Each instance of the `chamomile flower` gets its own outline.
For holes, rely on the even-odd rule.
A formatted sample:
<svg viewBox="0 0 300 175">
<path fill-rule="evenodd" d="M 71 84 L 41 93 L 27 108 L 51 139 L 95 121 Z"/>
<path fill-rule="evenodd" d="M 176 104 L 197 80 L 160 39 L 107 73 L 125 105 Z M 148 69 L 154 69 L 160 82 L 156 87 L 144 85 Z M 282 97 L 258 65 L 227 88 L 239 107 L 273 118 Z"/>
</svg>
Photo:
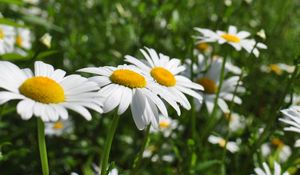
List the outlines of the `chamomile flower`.
<svg viewBox="0 0 300 175">
<path fill-rule="evenodd" d="M 185 66 L 180 64 L 180 60 L 175 58 L 171 59 L 167 56 L 161 53 L 158 54 L 154 49 L 148 48 L 140 49 L 140 50 L 144 56 L 147 61 L 148 62 L 144 63 L 136 58 L 128 55 L 125 56 L 125 61 L 126 61 L 140 68 L 146 75 L 150 76 L 154 79 L 156 83 L 151 86 L 151 90 L 158 94 L 168 103 L 175 109 L 178 115 L 182 114 L 181 113 L 180 109 L 177 103 L 181 104 L 185 109 L 190 110 L 191 106 L 188 100 L 184 94 L 187 94 L 195 98 L 200 102 L 202 102 L 202 96 L 194 90 L 203 90 L 202 86 L 193 82 L 187 78 L 178 74 L 185 70 Z"/>
<path fill-rule="evenodd" d="M 229 26 L 228 32 L 220 31 L 215 32 L 208 29 L 200 28 L 193 28 L 198 32 L 200 32 L 202 36 L 198 36 L 194 37 L 199 41 L 196 43 L 200 43 L 205 42 L 203 43 L 212 42 L 217 42 L 221 44 L 227 43 L 233 47 L 238 51 L 239 51 L 243 48 L 244 49 L 250 54 L 253 49 L 253 53 L 257 58 L 259 55 L 259 49 L 267 49 L 267 47 L 265 44 L 258 42 L 258 43 L 253 39 L 247 39 L 250 35 L 250 33 L 246 31 L 240 31 L 238 32 L 236 27 L 234 26 Z"/>
<path fill-rule="evenodd" d="M 0 25 L 0 55 L 12 52 L 14 47 L 15 41 L 15 32 L 13 27 L 7 25 L 1 24 Z"/>
<path fill-rule="evenodd" d="M 208 70 L 204 73 L 200 73 L 195 77 L 197 78 L 196 82 L 200 84 L 204 87 L 204 92 L 202 92 L 202 94 L 204 98 L 204 102 L 206 106 L 209 113 L 211 113 L 214 107 L 214 101 L 216 97 L 216 94 L 218 89 L 220 76 L 221 74 L 222 60 L 220 59 L 214 59 L 208 66 Z M 219 97 L 217 103 L 217 104 L 221 109 L 224 113 L 228 113 L 229 111 L 227 103 L 224 101 L 231 101 L 234 96 L 234 91 L 237 84 L 239 83 L 238 87 L 237 92 L 243 92 L 245 88 L 241 87 L 242 83 L 243 82 L 239 81 L 239 76 L 233 76 L 229 78 L 224 80 L 221 88 L 220 89 Z M 233 102 L 237 104 L 241 104 L 243 102 L 242 101 L 236 94 Z M 203 70 L 203 64 L 201 64 L 201 59 L 200 62 L 198 71 L 199 70 Z M 202 106 L 202 104 L 196 103 L 196 106 L 199 110 Z"/>
<path fill-rule="evenodd" d="M 290 157 L 292 152 L 290 147 L 287 145 L 281 140 L 277 138 L 273 138 L 275 139 L 272 139 L 271 143 L 266 143 L 262 144 L 261 148 L 262 154 L 264 157 L 268 157 L 273 151 L 274 149 L 274 153 L 276 153 L 277 154 L 280 161 L 280 162 L 284 162 Z"/>
<path fill-rule="evenodd" d="M 275 160 L 274 165 L 274 169 L 272 172 L 271 170 L 267 163 L 265 161 L 263 164 L 263 168 L 258 167 L 254 169 L 254 170 L 256 174 L 257 175 L 289 175 L 289 173 L 287 172 L 281 172 L 281 167 Z"/>
<path fill-rule="evenodd" d="M 286 131 L 290 131 L 298 133 L 300 133 L 300 106 L 293 106 L 287 109 L 281 110 L 281 111 L 285 117 L 286 118 L 280 118 L 279 120 L 284 123 L 290 125 L 289 127 L 285 127 L 284 130 Z"/>
<path fill-rule="evenodd" d="M 242 116 L 236 113 L 232 113 L 229 117 L 229 115 L 225 115 L 226 119 L 229 120 L 229 128 L 231 132 L 235 132 L 244 128 L 245 128 L 246 123 L 245 122 L 245 118 Z"/>
<path fill-rule="evenodd" d="M 91 165 L 93 166 L 94 174 L 95 175 L 100 175 L 101 170 L 100 166 L 99 168 L 96 164 Z M 111 169 L 108 173 L 108 175 L 118 175 L 119 173 L 118 174 L 118 169 L 116 168 Z"/>
<path fill-rule="evenodd" d="M 18 47 L 16 48 L 16 52 L 20 54 L 21 55 L 26 55 L 26 53 L 23 49 L 27 50 L 31 49 L 31 33 L 29 29 L 23 28 L 18 28 L 17 31 L 16 40 L 15 42 Z"/>
<path fill-rule="evenodd" d="M 174 119 L 172 119 L 169 117 L 165 117 L 162 115 L 160 115 L 159 118 L 159 127 L 160 128 L 156 129 L 152 127 L 150 128 L 150 132 L 153 133 L 163 132 L 162 133 L 164 137 L 167 137 L 172 136 L 173 131 L 177 129 L 182 129 L 181 125 L 180 127 L 178 121 Z"/>
<path fill-rule="evenodd" d="M 264 72 L 268 73 L 272 72 L 278 75 L 282 75 L 284 73 L 282 72 L 293 73 L 295 69 L 295 66 L 288 65 L 283 63 L 278 63 L 276 64 L 272 64 L 265 66 L 267 65 L 262 65 L 260 68 L 261 71 Z"/>
<path fill-rule="evenodd" d="M 51 121 L 57 121 L 59 118 L 64 119 L 68 119 L 68 114 L 67 109 L 73 110 L 81 115 L 88 120 L 91 120 L 91 113 L 85 108 L 89 108 L 101 113 L 102 98 L 94 91 L 99 89 L 96 83 L 88 81 L 89 80 L 79 75 L 73 75 L 65 76 L 65 71 L 58 69 L 54 70 L 53 66 L 44 63 L 40 61 L 36 61 L 34 67 L 34 73 L 29 69 L 21 69 L 12 63 L 5 61 L 0 61 L 0 88 L 5 89 L 0 92 L 0 104 L 3 104 L 11 100 L 21 100 L 17 106 L 17 111 L 21 118 L 26 120 L 31 118 L 34 115 L 41 118 L 44 122 Z"/>
<path fill-rule="evenodd" d="M 229 152 L 234 153 L 238 151 L 239 151 L 239 147 L 237 143 L 232 141 L 228 141 L 227 145 L 226 142 L 226 140 L 224 138 L 212 135 L 211 134 L 208 138 L 208 141 L 213 144 L 217 144 L 221 147 L 224 148 L 226 144 L 226 148 Z"/>
<path fill-rule="evenodd" d="M 78 71 L 83 72 L 96 74 L 98 76 L 91 77 L 90 80 L 96 82 L 102 88 L 99 92 L 104 98 L 104 104 L 103 109 L 105 113 L 111 111 L 118 106 L 118 116 L 125 112 L 128 107 L 130 107 L 134 121 L 138 129 L 143 130 L 150 122 L 153 127 L 158 128 L 159 124 L 159 110 L 164 116 L 168 116 L 167 110 L 162 100 L 154 93 L 149 89 L 155 84 L 150 77 L 143 75 L 141 70 L 140 70 L 134 66 L 128 65 L 121 65 L 117 67 L 93 67 L 81 69 Z"/>
<path fill-rule="evenodd" d="M 52 136 L 60 136 L 64 134 L 68 134 L 72 132 L 74 128 L 74 124 L 73 123 L 70 119 L 64 120 L 63 121 L 62 119 L 55 122 L 46 122 L 45 125 L 45 135 Z"/>
</svg>

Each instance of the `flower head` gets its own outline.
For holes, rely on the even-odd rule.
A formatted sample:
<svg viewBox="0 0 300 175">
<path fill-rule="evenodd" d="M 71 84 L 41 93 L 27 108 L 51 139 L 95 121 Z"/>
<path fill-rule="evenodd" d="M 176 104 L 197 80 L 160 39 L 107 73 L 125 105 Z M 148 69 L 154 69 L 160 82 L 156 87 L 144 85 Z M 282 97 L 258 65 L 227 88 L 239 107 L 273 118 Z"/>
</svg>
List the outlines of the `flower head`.
<svg viewBox="0 0 300 175">
<path fill-rule="evenodd" d="M 1 24 L 0 25 L 0 55 L 12 52 L 14 47 L 15 41 L 15 32 L 13 27 L 7 25 Z"/>
<path fill-rule="evenodd" d="M 45 125 L 45 135 L 52 136 L 60 136 L 64 134 L 68 134 L 72 132 L 74 128 L 73 122 L 69 119 L 65 120 L 59 120 L 55 122 L 46 122 Z"/>
<path fill-rule="evenodd" d="M 29 29 L 23 28 L 17 28 L 17 32 L 15 40 L 16 40 L 15 42 L 18 47 L 17 49 L 16 47 L 16 52 L 22 55 L 26 55 L 26 53 L 23 49 L 27 50 L 31 49 L 31 42 L 32 38 L 31 37 L 31 33 Z"/>
<path fill-rule="evenodd" d="M 269 167 L 265 161 L 263 164 L 263 168 L 258 167 L 254 169 L 254 170 L 256 174 L 257 175 L 273 175 L 271 174 L 278 175 L 289 175 L 289 173 L 287 172 L 281 172 L 281 167 L 275 160 L 274 165 L 274 170 L 272 174 L 271 171 Z"/>
<path fill-rule="evenodd" d="M 213 144 L 217 144 L 221 147 L 224 148 L 225 146 L 226 145 L 226 149 L 232 153 L 234 153 L 238 151 L 239 151 L 239 147 L 237 143 L 232 141 L 228 141 L 227 144 L 226 144 L 226 140 L 224 138 L 212 135 L 211 134 L 208 138 L 208 141 Z"/>
<path fill-rule="evenodd" d="M 300 106 L 293 106 L 287 109 L 281 110 L 281 111 L 285 117 L 286 118 L 280 118 L 279 120 L 284 123 L 289 125 L 289 127 L 285 127 L 284 130 L 286 131 L 290 131 L 298 133 L 300 133 Z"/>
<path fill-rule="evenodd" d="M 0 61 L 0 87 L 4 89 L 4 91 L 0 91 L 0 104 L 3 104 L 11 100 L 17 99 L 22 101 L 17 104 L 17 111 L 20 116 L 21 114 L 22 119 L 29 119 L 34 115 L 41 118 L 44 121 L 57 121 L 59 118 L 64 119 L 68 119 L 68 113 L 66 109 L 70 109 L 80 114 L 88 120 L 91 120 L 91 113 L 85 108 L 89 108 L 101 113 L 102 98 L 95 91 L 99 89 L 96 83 L 88 81 L 89 80 L 79 75 L 73 75 L 65 76 L 65 71 L 58 69 L 55 70 L 51 65 L 44 63 L 40 61 L 36 61 L 34 67 L 35 68 L 34 73 L 29 69 L 21 69 L 12 63 L 5 61 Z"/>
<path fill-rule="evenodd" d="M 151 123 L 153 127 L 158 128 L 159 122 L 158 116 L 160 111 L 163 115 L 168 116 L 167 110 L 164 104 L 158 96 L 150 90 L 154 83 L 151 78 L 146 76 L 141 73 L 142 71 L 134 66 L 126 65 L 122 65 L 117 67 L 95 67 L 80 69 L 79 72 L 84 72 L 96 74 L 98 76 L 91 77 L 90 80 L 96 82 L 102 88 L 99 92 L 104 98 L 104 104 L 103 108 L 104 112 L 110 112 L 118 106 L 118 116 L 125 112 L 129 105 L 136 125 L 140 130 L 144 129 L 147 125 Z"/>
</svg>

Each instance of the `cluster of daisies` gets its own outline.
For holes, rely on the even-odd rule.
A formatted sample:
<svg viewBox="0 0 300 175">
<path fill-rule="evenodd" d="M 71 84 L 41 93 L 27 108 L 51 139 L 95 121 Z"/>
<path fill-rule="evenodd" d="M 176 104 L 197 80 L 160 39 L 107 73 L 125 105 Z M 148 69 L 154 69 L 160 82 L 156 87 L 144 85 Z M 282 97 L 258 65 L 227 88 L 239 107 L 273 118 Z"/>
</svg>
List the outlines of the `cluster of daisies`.
<svg viewBox="0 0 300 175">
<path fill-rule="evenodd" d="M 28 50 L 31 49 L 31 45 L 32 41 L 31 33 L 29 29 L 20 27 L 16 28 L 8 25 L 2 24 L 0 24 L 0 55 L 1 55 L 9 53 L 17 53 L 21 55 L 25 56 Z"/>
</svg>

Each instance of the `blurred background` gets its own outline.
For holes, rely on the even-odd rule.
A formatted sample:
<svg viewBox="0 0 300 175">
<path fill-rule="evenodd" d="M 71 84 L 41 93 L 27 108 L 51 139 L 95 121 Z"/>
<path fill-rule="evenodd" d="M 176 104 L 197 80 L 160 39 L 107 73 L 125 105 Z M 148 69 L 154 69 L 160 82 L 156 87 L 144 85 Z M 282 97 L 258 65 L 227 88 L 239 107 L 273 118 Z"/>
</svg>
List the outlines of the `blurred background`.
<svg viewBox="0 0 300 175">
<path fill-rule="evenodd" d="M 248 124 L 245 130 L 237 135 L 244 143 L 251 143 L 252 136 L 268 121 L 267 117 L 278 100 L 278 94 L 283 91 L 283 86 L 290 74 L 284 73 L 279 75 L 273 72 L 268 73 L 260 71 L 261 65 L 268 65 L 278 63 L 293 65 L 293 60 L 299 55 L 300 31 L 300 0 L 271 1 L 255 0 L 153 0 L 146 1 L 140 0 L 121 1 L 115 0 L 0 0 L 1 23 L 16 26 L 28 27 L 32 34 L 32 47 L 26 56 L 10 54 L 0 56 L 2 60 L 12 61 L 22 67 L 33 67 L 33 60 L 42 60 L 66 71 L 72 73 L 80 68 L 93 65 L 98 66 L 123 64 L 124 56 L 128 54 L 142 58 L 139 49 L 145 46 L 150 47 L 171 57 L 183 59 L 191 57 L 190 48 L 194 41 L 191 37 L 197 34 L 192 28 L 199 27 L 214 30 L 227 30 L 229 25 L 235 25 L 240 30 L 245 30 L 250 32 L 254 35 L 263 28 L 266 34 L 265 43 L 269 48 L 261 52 L 261 56 L 257 58 L 250 56 L 245 52 L 231 52 L 232 62 L 239 67 L 245 67 L 248 73 L 244 80 L 244 85 L 247 89 L 246 93 L 241 95 L 244 104 L 235 109 L 247 118 Z M 90 174 L 93 170 L 93 163 L 98 164 L 101 153 L 99 149 L 103 148 L 111 116 L 95 114 L 92 121 L 86 122 L 83 118 L 71 113 L 74 124 L 74 132 L 58 137 L 47 137 L 50 172 L 54 175 L 61 175 L 76 172 L 80 174 Z M 201 150 L 201 145 L 195 145 L 189 138 L 188 116 L 177 117 L 174 112 L 173 118 L 177 118 L 184 127 L 184 130 L 176 130 L 177 137 L 164 139 L 162 135 L 155 135 L 151 138 L 152 152 L 158 155 L 159 159 L 145 158 L 142 162 L 140 174 L 215 174 L 216 161 L 208 161 L 218 159 L 223 150 L 214 151 L 215 147 L 207 145 L 205 151 Z M 1 106 L 0 123 L 0 175 L 25 174 L 39 174 L 40 166 L 37 141 L 36 122 L 34 118 L 28 121 L 24 121 L 16 114 L 14 105 Z M 123 175 L 130 168 L 143 140 L 143 132 L 137 130 L 128 111 L 121 119 L 113 146 L 110 159 Z M 253 162 L 244 161 L 250 148 L 245 145 L 240 153 L 227 155 L 231 158 L 227 163 L 228 174 L 249 174 L 253 172 Z M 47 32 L 51 37 L 51 46 L 43 44 L 40 39 Z M 200 132 L 205 123 L 199 113 L 197 130 Z M 197 148 L 198 151 L 193 161 L 188 160 L 190 151 Z M 293 141 L 288 134 L 284 139 L 284 143 L 293 145 Z M 172 161 L 164 161 L 163 156 L 170 154 L 174 157 Z M 282 136 L 282 132 L 273 130 L 275 135 Z M 221 55 L 220 49 L 216 48 L 216 54 Z M 296 87 L 290 93 L 297 93 Z M 275 121 L 274 126 L 282 128 Z M 299 150 L 293 150 L 293 152 L 299 155 Z M 192 161 L 194 169 L 190 171 Z"/>
</svg>

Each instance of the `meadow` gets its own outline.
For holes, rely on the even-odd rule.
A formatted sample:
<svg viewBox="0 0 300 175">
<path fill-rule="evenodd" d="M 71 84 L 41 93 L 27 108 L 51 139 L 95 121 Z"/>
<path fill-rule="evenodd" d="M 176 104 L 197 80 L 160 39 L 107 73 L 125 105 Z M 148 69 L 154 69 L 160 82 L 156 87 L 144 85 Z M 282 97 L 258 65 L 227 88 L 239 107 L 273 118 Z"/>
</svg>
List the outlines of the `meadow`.
<svg viewBox="0 0 300 175">
<path fill-rule="evenodd" d="M 300 72 L 299 68 L 300 60 L 300 0 L 210 0 L 151 0 L 147 1 L 137 0 L 125 1 L 111 0 L 0 0 L 0 175 L 29 175 L 34 174 L 49 175 L 174 175 L 300 175 Z"/>
</svg>

